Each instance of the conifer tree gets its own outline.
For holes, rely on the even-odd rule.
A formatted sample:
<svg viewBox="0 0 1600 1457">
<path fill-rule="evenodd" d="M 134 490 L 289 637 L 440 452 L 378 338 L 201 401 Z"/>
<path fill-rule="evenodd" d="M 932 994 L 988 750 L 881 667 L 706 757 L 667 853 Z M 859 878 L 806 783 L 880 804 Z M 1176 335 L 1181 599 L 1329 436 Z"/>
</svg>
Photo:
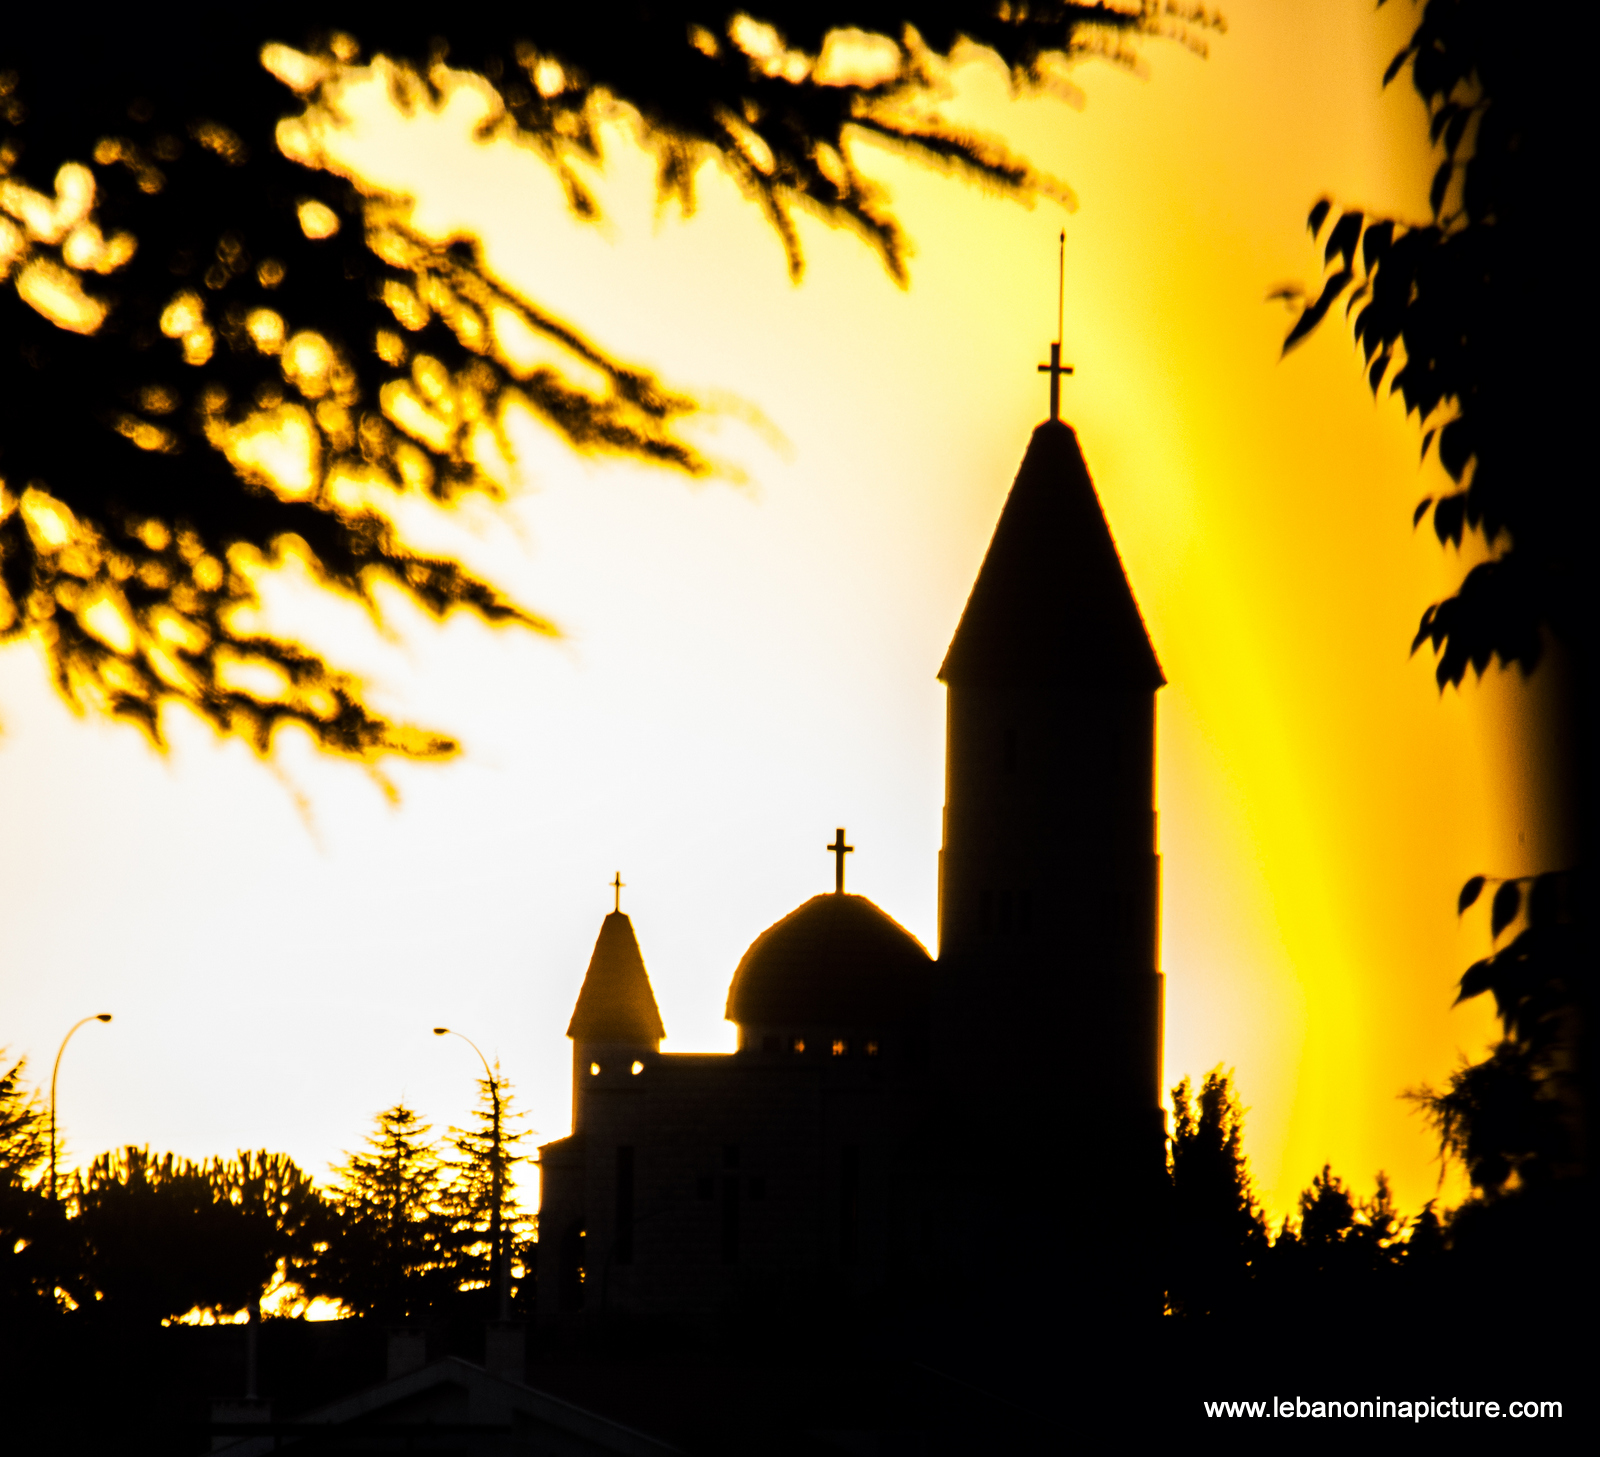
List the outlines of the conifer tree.
<svg viewBox="0 0 1600 1457">
<path fill-rule="evenodd" d="M 512 1179 L 513 1169 L 527 1158 L 517 1150 L 529 1131 L 520 1125 L 526 1115 L 512 1106 L 512 1088 L 496 1062 L 492 1071 L 493 1080 L 479 1079 L 480 1096 L 470 1128 L 450 1128 L 442 1166 L 449 1176 L 439 1202 L 445 1226 L 445 1253 L 454 1289 L 497 1292 L 502 1278 L 510 1282 L 531 1235 L 534 1224 L 517 1199 Z M 496 1098 L 498 1102 L 498 1149 L 496 1134 Z M 487 1303 L 497 1311 L 498 1299 Z"/>
<path fill-rule="evenodd" d="M 325 1248 L 319 1250 L 306 1271 L 308 1293 L 335 1298 L 355 1312 L 393 1322 L 424 1318 L 448 1289 L 448 1273 L 442 1253 L 445 1228 L 439 1209 L 441 1165 L 428 1125 L 412 1110 L 399 1103 L 378 1113 L 366 1152 L 350 1154 L 334 1171 L 336 1182 L 330 1198 L 334 1218 Z"/>
<path fill-rule="evenodd" d="M 48 1114 L 37 1091 L 27 1089 L 24 1083 L 27 1062 L 24 1057 L 0 1072 L 0 1187 L 21 1187 L 42 1168 L 48 1158 Z"/>
<path fill-rule="evenodd" d="M 1242 1146 L 1244 1110 L 1239 1104 L 1228 1073 L 1219 1067 L 1206 1075 L 1196 1097 L 1186 1077 L 1173 1090 L 1174 1128 L 1170 1152 L 1171 1196 L 1168 1253 L 1168 1307 L 1175 1313 L 1190 1315 L 1218 1314 L 1236 1309 L 1243 1299 L 1251 1268 L 1265 1250 L 1268 1240 Z"/>
<path fill-rule="evenodd" d="M 1325 1164 L 1310 1186 L 1299 1195 L 1299 1239 L 1302 1246 L 1321 1255 L 1330 1248 L 1341 1244 L 1356 1224 L 1356 1202 L 1340 1178 L 1332 1174 L 1330 1165 Z"/>
</svg>

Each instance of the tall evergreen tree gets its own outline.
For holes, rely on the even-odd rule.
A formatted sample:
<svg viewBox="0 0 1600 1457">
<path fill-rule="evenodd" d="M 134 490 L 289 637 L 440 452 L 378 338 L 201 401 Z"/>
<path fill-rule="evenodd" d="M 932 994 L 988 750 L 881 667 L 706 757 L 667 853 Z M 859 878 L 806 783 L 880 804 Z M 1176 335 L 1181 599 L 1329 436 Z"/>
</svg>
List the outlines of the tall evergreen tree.
<svg viewBox="0 0 1600 1457">
<path fill-rule="evenodd" d="M 309 1293 L 335 1298 L 356 1313 L 390 1321 L 419 1320 L 428 1315 L 450 1288 L 450 1274 L 444 1252 L 446 1224 L 439 1211 L 442 1167 L 429 1127 L 414 1111 L 398 1103 L 379 1113 L 365 1152 L 349 1154 L 345 1163 L 334 1170 L 336 1182 L 330 1196 L 333 1216 L 326 1245 L 306 1264 L 306 1282 Z"/>
<path fill-rule="evenodd" d="M 495 1063 L 491 1078 L 479 1079 L 479 1100 L 469 1128 L 450 1128 L 442 1165 L 448 1176 L 438 1204 L 445 1224 L 445 1255 L 455 1290 L 485 1290 L 495 1297 L 485 1303 L 489 1311 L 498 1311 L 500 1282 L 511 1284 L 535 1225 L 516 1198 L 512 1171 L 527 1158 L 518 1151 L 529 1130 L 520 1126 L 526 1115 L 513 1107 L 511 1085 Z M 522 1291 L 513 1288 L 506 1293 L 520 1309 Z"/>
<path fill-rule="evenodd" d="M 1170 1147 L 1171 1194 L 1168 1251 L 1168 1308 L 1176 1314 L 1199 1315 L 1230 1313 L 1241 1305 L 1253 1267 L 1267 1248 L 1266 1228 L 1254 1193 L 1242 1142 L 1244 1113 L 1227 1073 L 1219 1067 L 1206 1075 L 1196 1096 L 1187 1077 L 1173 1089 L 1174 1129 Z"/>
</svg>

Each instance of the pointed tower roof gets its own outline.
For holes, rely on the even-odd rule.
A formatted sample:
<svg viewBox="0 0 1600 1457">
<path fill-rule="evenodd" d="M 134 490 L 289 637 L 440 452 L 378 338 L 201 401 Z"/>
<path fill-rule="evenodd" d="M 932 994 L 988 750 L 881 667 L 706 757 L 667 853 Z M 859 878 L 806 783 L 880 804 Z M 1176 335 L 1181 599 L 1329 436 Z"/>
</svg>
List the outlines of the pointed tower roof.
<svg viewBox="0 0 1600 1457">
<path fill-rule="evenodd" d="M 1004 680 L 1047 673 L 1071 673 L 1084 681 L 1155 690 L 1165 681 L 1087 470 L 1074 430 L 1054 419 L 1036 428 L 938 677 L 947 684 Z"/>
<path fill-rule="evenodd" d="M 659 1043 L 666 1034 L 630 918 L 619 910 L 605 916 L 566 1036 L 588 1042 Z"/>
</svg>

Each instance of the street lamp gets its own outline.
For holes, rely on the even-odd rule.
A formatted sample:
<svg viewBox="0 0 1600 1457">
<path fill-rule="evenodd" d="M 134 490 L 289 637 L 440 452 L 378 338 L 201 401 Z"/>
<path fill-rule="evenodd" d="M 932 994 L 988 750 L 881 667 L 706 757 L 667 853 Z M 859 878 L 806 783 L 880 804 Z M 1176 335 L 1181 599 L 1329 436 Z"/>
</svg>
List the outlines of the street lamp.
<svg viewBox="0 0 1600 1457">
<path fill-rule="evenodd" d="M 112 1014 L 102 1013 L 82 1019 L 71 1028 L 62 1041 L 53 1067 L 50 1096 L 50 1154 L 49 1195 L 52 1208 L 57 1205 L 57 1134 L 56 1089 L 60 1063 L 68 1042 L 77 1030 L 91 1021 L 109 1023 L 112 1019 Z"/>
<path fill-rule="evenodd" d="M 434 1035 L 454 1035 L 467 1043 L 479 1057 L 484 1066 L 492 1101 L 493 1122 L 492 1188 L 491 1234 L 492 1260 L 499 1301 L 499 1319 L 504 1323 L 510 1321 L 509 1251 L 503 1249 L 502 1205 L 503 1201 L 503 1176 L 501 1102 L 496 1078 L 484 1055 L 474 1042 L 464 1034 L 445 1027 L 435 1027 Z"/>
</svg>

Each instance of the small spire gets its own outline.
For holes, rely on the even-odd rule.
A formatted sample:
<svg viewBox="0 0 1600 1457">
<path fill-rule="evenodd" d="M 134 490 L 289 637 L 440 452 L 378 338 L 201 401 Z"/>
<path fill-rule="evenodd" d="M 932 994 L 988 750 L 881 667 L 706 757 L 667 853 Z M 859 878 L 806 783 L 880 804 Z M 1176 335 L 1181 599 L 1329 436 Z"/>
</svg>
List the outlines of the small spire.
<svg viewBox="0 0 1600 1457">
<path fill-rule="evenodd" d="M 578 1042 L 640 1043 L 654 1048 L 666 1035 L 633 927 L 626 914 L 615 912 L 605 916 L 566 1035 Z"/>
<path fill-rule="evenodd" d="M 1064 312 L 1064 252 L 1065 234 L 1064 229 L 1060 233 L 1058 265 L 1058 322 L 1057 337 L 1050 347 L 1051 355 L 1049 363 L 1038 365 L 1038 372 L 1048 372 L 1050 376 L 1050 420 L 1054 422 L 1060 419 L 1060 379 L 1063 374 L 1074 374 L 1073 366 L 1061 364 L 1061 355 Z"/>
<path fill-rule="evenodd" d="M 845 830 L 841 827 L 836 830 L 836 840 L 826 848 L 834 854 L 836 859 L 836 894 L 843 894 L 845 883 L 844 856 L 855 849 L 845 842 Z"/>
<path fill-rule="evenodd" d="M 615 894 L 614 912 L 620 912 L 620 893 L 622 888 L 625 888 L 625 883 L 621 881 L 620 875 L 620 871 L 616 871 L 614 880 L 611 884 Z"/>
</svg>

